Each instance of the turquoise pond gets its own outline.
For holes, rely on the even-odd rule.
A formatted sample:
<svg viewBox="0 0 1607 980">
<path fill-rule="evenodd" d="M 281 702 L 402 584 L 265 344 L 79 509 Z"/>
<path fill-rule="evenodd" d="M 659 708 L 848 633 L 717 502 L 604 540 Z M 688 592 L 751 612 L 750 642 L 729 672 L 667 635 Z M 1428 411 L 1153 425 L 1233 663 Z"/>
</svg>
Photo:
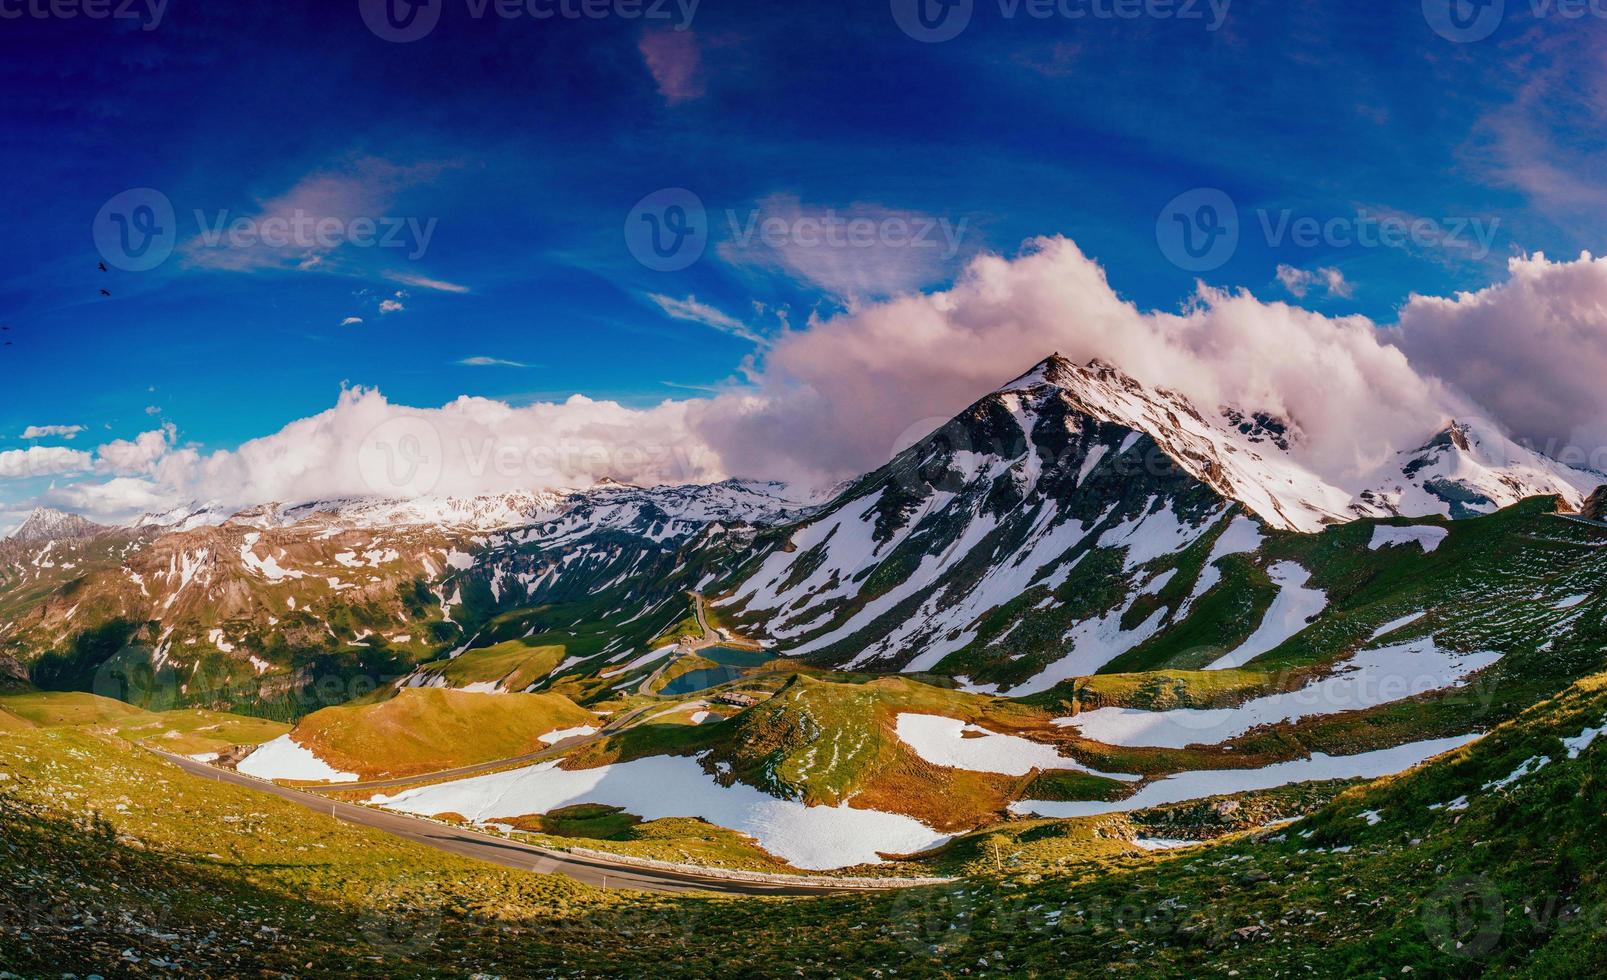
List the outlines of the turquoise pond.
<svg viewBox="0 0 1607 980">
<path fill-rule="evenodd" d="M 697 655 L 714 662 L 720 666 L 698 669 L 676 677 L 658 691 L 660 695 L 677 696 L 695 693 L 740 678 L 746 668 L 762 665 L 774 658 L 769 652 L 723 647 L 713 647 L 699 651 Z"/>
</svg>

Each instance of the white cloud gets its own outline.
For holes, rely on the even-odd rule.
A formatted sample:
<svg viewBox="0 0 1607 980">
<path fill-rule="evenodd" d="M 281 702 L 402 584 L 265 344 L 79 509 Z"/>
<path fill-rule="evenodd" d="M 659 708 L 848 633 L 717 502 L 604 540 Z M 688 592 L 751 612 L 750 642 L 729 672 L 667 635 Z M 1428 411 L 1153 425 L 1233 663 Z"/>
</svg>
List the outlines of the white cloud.
<svg viewBox="0 0 1607 980">
<path fill-rule="evenodd" d="M 710 305 L 698 301 L 695 296 L 688 295 L 684 300 L 658 294 L 646 294 L 670 318 L 701 324 L 761 346 L 766 345 L 768 341 L 742 322 Z"/>
<path fill-rule="evenodd" d="M 966 247 L 967 218 L 954 219 L 870 203 L 856 203 L 841 207 L 806 205 L 790 195 L 772 195 L 747 212 L 730 211 L 724 215 L 726 236 L 717 246 L 721 258 L 738 267 L 779 273 L 815 287 L 850 306 L 911 292 L 949 278 Z"/>
<path fill-rule="evenodd" d="M 161 428 L 141 433 L 131 440 L 117 440 L 101 445 L 97 450 L 96 468 L 103 472 L 124 476 L 151 475 L 157 466 L 169 453 L 176 439 L 176 427 L 169 423 Z"/>
<path fill-rule="evenodd" d="M 469 287 L 462 285 L 421 275 L 394 271 L 385 273 L 386 278 L 403 285 L 457 294 L 465 294 L 470 292 Z"/>
<path fill-rule="evenodd" d="M 652 484 L 711 481 L 726 476 L 713 452 L 687 428 L 687 402 L 669 402 L 639 410 L 576 395 L 563 402 L 516 407 L 490 399 L 462 397 L 440 408 L 415 408 L 393 404 L 377 391 L 357 388 L 344 391 L 334 407 L 230 450 L 205 454 L 176 444 L 170 428 L 103 447 L 99 471 L 116 475 L 105 483 L 80 483 L 50 492 L 50 500 L 106 520 L 122 520 L 194 500 L 216 500 L 231 506 L 352 496 L 472 495 L 526 488 L 588 486 L 603 478 Z"/>
<path fill-rule="evenodd" d="M 127 521 L 149 512 L 159 512 L 172 507 L 177 502 L 167 490 L 147 480 L 128 477 L 119 477 L 100 483 L 81 483 L 51 488 L 40 499 L 48 505 L 85 514 L 103 521 L 116 522 Z"/>
<path fill-rule="evenodd" d="M 1319 267 L 1314 270 L 1304 270 L 1285 264 L 1279 264 L 1276 270 L 1277 279 L 1295 298 L 1305 298 L 1313 285 L 1321 285 L 1329 296 L 1347 298 L 1353 295 L 1354 286 L 1345 279 L 1342 271 L 1335 267 Z"/>
<path fill-rule="evenodd" d="M 348 316 L 342 320 L 340 326 L 350 326 L 362 324 L 364 322 L 361 317 L 353 316 Z"/>
<path fill-rule="evenodd" d="M 1561 456 L 1571 447 L 1574 457 L 1600 466 L 1607 438 L 1607 260 L 1583 253 L 1574 261 L 1551 261 L 1539 254 L 1509 260 L 1507 281 L 1447 298 L 1412 295 L 1401 312 L 1397 342 L 1415 363 L 1457 385 L 1485 406 L 1519 438 L 1537 448 Z"/>
<path fill-rule="evenodd" d="M 0 451 L 0 479 L 19 479 L 81 472 L 89 469 L 93 460 L 91 453 L 60 447 L 33 446 L 28 448 Z"/>
<path fill-rule="evenodd" d="M 1015 259 L 987 255 L 974 260 L 951 289 L 876 304 L 781 335 L 767 354 L 754 391 L 701 403 L 693 415 L 697 429 L 740 472 L 814 480 L 835 479 L 879 465 L 908 438 L 910 426 L 934 425 L 1055 350 L 1077 362 L 1103 357 L 1147 383 L 1175 387 L 1207 412 L 1227 403 L 1294 418 L 1305 433 L 1300 452 L 1307 464 L 1342 486 L 1349 475 L 1371 471 L 1388 454 L 1413 447 L 1451 416 L 1469 411 L 1466 401 L 1413 369 L 1402 352 L 1381 340 L 1377 326 L 1363 317 L 1331 317 L 1284 304 L 1263 302 L 1248 294 L 1201 287 L 1181 314 L 1140 310 L 1113 291 L 1102 268 L 1066 239 L 1046 237 Z"/>
<path fill-rule="evenodd" d="M 1303 435 L 1294 450 L 1300 461 L 1338 486 L 1373 470 L 1395 452 L 1414 448 L 1448 419 L 1488 414 L 1522 434 L 1602 425 L 1607 416 L 1607 259 L 1554 264 L 1538 256 L 1513 262 L 1511 281 L 1448 299 L 1411 298 L 1397 334 L 1359 316 L 1335 317 L 1202 284 L 1179 313 L 1142 310 L 1115 293 L 1101 267 L 1065 238 L 1044 238 L 1016 257 L 978 256 L 950 289 L 873 304 L 778 335 L 744 388 L 639 409 L 580 396 L 521 407 L 465 396 L 438 408 L 396 406 L 374 389 L 347 389 L 333 408 L 231 450 L 206 454 L 180 444 L 171 426 L 103 447 L 96 469 L 113 479 L 52 490 L 52 498 L 107 518 L 117 507 L 147 510 L 202 498 L 237 505 L 357 495 L 475 494 L 529 487 L 586 486 L 603 477 L 646 484 L 712 481 L 730 475 L 778 477 L 820 484 L 877 467 L 898 449 L 1054 350 L 1077 362 L 1103 357 L 1149 384 L 1175 387 L 1206 412 L 1227 404 L 1293 418 Z M 87 469 L 88 454 L 51 457 L 58 473 Z M 1475 401 L 1435 375 L 1472 390 Z"/>
<path fill-rule="evenodd" d="M 525 368 L 530 366 L 522 362 L 485 356 L 472 356 L 457 361 L 457 365 L 476 367 L 498 367 Z"/>
<path fill-rule="evenodd" d="M 85 429 L 80 425 L 47 425 L 43 426 L 29 425 L 25 429 L 19 438 L 26 440 L 56 437 L 64 438 L 70 440 Z"/>
</svg>

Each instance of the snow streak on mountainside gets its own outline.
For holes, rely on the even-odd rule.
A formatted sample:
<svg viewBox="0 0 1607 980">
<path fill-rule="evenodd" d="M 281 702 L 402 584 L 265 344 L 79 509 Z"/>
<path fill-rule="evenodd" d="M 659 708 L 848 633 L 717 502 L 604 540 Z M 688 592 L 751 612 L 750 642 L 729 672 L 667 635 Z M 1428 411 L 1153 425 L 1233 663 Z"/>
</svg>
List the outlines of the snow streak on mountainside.
<svg viewBox="0 0 1607 980">
<path fill-rule="evenodd" d="M 855 668 L 935 670 L 1004 682 L 1009 694 L 1041 690 L 1072 674 L 1091 671 L 1153 634 L 1177 609 L 1156 609 L 1139 623 L 1123 622 L 1136 597 L 1165 583 L 1146 568 L 1189 547 L 1225 521 L 1234 503 L 1172 462 L 1156 440 L 1128 425 L 1095 415 L 1043 376 L 1061 370 L 1064 362 L 1050 361 L 1017 384 L 988 396 L 936 433 L 858 483 L 764 558 L 724 602 L 747 623 L 762 627 L 792 654 Z"/>
</svg>

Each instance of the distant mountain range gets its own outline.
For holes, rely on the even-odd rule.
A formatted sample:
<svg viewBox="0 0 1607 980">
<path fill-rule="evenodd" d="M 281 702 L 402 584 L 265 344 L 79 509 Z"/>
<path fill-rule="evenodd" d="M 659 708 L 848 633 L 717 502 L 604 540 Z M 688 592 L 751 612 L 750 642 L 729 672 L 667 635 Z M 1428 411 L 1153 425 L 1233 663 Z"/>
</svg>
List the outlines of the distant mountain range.
<svg viewBox="0 0 1607 980">
<path fill-rule="evenodd" d="M 233 510 L 202 502 L 113 528 L 42 509 L 0 545 L 0 650 L 31 664 L 39 680 L 58 686 L 92 686 L 113 654 L 131 648 L 174 678 L 201 673 L 248 698 L 296 687 L 315 664 L 402 672 L 464 644 L 555 627 L 527 610 L 587 600 L 602 621 L 622 620 L 605 652 L 613 658 L 646 641 L 683 613 L 669 599 L 692 589 L 708 593 L 732 623 L 778 650 L 828 666 L 943 673 L 977 690 L 1027 694 L 1113 663 L 1138 662 L 1192 621 L 1227 556 L 1255 551 L 1264 537 L 1377 518 L 1466 518 L 1545 495 L 1576 511 L 1606 478 L 1564 466 L 1476 425 L 1424 419 L 1422 444 L 1341 487 L 1304 462 L 1302 422 L 1240 407 L 1201 408 L 1174 391 L 1146 387 L 1107 363 L 1079 365 L 1052 355 L 883 466 L 822 496 L 756 480 L 648 488 L 608 483 L 576 491 L 532 490 L 469 498 L 325 500 Z M 188 682 L 174 680 L 175 698 L 189 697 Z"/>
</svg>

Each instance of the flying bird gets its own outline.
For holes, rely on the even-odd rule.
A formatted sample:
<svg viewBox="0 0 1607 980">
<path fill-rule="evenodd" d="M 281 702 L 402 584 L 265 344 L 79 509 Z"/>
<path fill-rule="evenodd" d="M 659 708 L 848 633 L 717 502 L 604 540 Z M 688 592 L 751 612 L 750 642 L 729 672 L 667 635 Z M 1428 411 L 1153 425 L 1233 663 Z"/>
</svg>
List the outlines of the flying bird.
<svg viewBox="0 0 1607 980">
<path fill-rule="evenodd" d="M 104 273 L 108 272 L 107 267 L 104 262 L 98 263 L 98 268 L 100 272 Z"/>
<path fill-rule="evenodd" d="M 105 297 L 109 297 L 112 295 L 106 288 L 101 288 L 99 291 L 101 296 Z"/>
</svg>

